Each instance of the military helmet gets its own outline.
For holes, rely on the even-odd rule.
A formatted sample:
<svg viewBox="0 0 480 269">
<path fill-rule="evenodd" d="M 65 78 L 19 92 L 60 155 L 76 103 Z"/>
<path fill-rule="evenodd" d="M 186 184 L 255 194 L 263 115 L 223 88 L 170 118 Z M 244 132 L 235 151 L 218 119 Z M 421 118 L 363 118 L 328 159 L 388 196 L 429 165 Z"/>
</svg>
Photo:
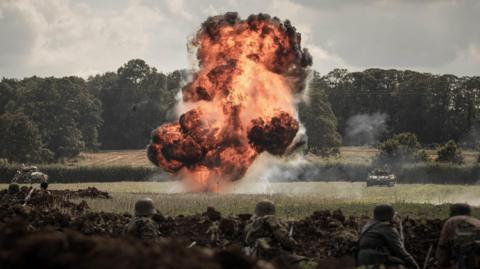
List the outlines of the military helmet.
<svg viewBox="0 0 480 269">
<path fill-rule="evenodd" d="M 465 203 L 455 203 L 457 204 L 452 204 L 450 207 L 450 217 L 457 216 L 463 216 L 461 215 L 470 216 L 471 214 L 471 206 Z"/>
<path fill-rule="evenodd" d="M 260 216 L 271 215 L 275 215 L 275 211 L 276 211 L 274 203 L 270 201 L 266 200 L 265 200 L 256 204 L 255 211 L 255 215 Z"/>
<path fill-rule="evenodd" d="M 42 190 L 47 190 L 49 184 L 47 183 L 49 182 L 44 182 L 46 181 L 42 182 L 41 182 L 40 186 Z"/>
<path fill-rule="evenodd" d="M 152 199 L 147 197 L 145 198 L 139 199 L 135 204 L 135 216 L 151 216 L 157 213 L 156 208 L 155 210 L 154 205 Z"/>
<path fill-rule="evenodd" d="M 394 209 L 391 205 L 385 204 L 381 205 L 377 205 L 374 209 L 374 219 L 378 221 L 391 221 L 393 218 L 395 214 L 395 210 Z"/>
<path fill-rule="evenodd" d="M 8 193 L 12 195 L 18 193 L 20 189 L 19 185 L 16 183 L 11 183 L 10 185 L 9 183 L 8 189 Z"/>
</svg>

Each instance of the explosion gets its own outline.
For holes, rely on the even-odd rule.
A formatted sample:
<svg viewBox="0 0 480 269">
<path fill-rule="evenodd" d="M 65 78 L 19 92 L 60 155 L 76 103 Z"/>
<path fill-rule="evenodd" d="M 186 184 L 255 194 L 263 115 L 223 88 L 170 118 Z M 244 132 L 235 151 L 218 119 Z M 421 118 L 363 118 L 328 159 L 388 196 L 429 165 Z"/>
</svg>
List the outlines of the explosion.
<svg viewBox="0 0 480 269">
<path fill-rule="evenodd" d="M 196 47 L 199 69 L 194 75 L 193 80 L 182 89 L 183 104 L 187 109 L 175 123 L 164 124 L 153 131 L 148 153 L 150 161 L 171 173 L 175 173 L 192 184 L 193 190 L 200 191 L 218 191 L 219 182 L 223 183 L 239 180 L 258 155 L 265 151 L 275 155 L 284 155 L 294 139 L 299 129 L 294 97 L 304 89 L 312 58 L 306 49 L 301 49 L 301 36 L 288 20 L 282 23 L 278 18 L 263 14 L 249 16 L 246 20 L 240 19 L 237 13 L 226 13 L 225 15 L 210 17 L 205 21 L 191 42 Z"/>
</svg>

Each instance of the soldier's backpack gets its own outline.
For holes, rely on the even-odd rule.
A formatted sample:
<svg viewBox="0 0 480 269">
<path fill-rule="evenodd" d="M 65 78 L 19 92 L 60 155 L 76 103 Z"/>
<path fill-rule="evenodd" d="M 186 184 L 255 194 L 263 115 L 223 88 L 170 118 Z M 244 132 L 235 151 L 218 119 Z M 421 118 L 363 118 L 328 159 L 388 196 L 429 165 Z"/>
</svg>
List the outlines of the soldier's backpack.
<svg viewBox="0 0 480 269">
<path fill-rule="evenodd" d="M 456 263 L 459 269 L 469 269 L 480 268 L 480 229 L 471 223 L 465 220 L 458 225 L 453 238 L 453 255 Z"/>
<path fill-rule="evenodd" d="M 278 256 L 278 252 L 282 249 L 279 242 L 274 240 L 274 236 L 271 225 L 275 221 L 275 217 L 271 215 L 266 216 L 258 217 L 253 218 L 251 222 L 246 225 L 245 230 L 246 233 L 245 242 L 247 246 L 244 250 L 247 255 L 255 257 L 259 257 L 265 259 L 270 259 L 275 256 Z"/>
</svg>

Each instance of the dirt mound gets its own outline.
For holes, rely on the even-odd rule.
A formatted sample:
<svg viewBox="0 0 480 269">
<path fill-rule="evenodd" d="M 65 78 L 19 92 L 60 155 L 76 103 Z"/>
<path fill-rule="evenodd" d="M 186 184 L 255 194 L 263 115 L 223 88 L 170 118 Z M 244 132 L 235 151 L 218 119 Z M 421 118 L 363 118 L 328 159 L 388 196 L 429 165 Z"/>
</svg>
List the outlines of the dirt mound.
<svg viewBox="0 0 480 269">
<path fill-rule="evenodd" d="M 436 247 L 444 221 L 437 219 L 418 219 L 407 218 L 402 221 L 404 229 L 405 245 L 407 249 L 415 258 L 421 265 L 424 262 L 428 251 L 431 246 L 432 252 L 428 261 L 428 268 L 433 268 L 435 261 L 434 256 Z"/>
<path fill-rule="evenodd" d="M 353 254 L 356 242 L 358 238 L 358 231 L 360 226 L 359 219 L 352 218 L 347 218 L 338 210 L 333 212 L 327 211 L 320 211 L 314 212 L 309 218 L 292 223 L 294 230 L 294 237 L 302 243 L 301 253 L 306 256 L 319 258 L 330 257 L 340 257 Z"/>
<path fill-rule="evenodd" d="M 88 211 L 88 206 L 86 202 L 74 203 L 70 201 L 66 195 L 53 192 L 49 194 L 43 193 L 33 194 L 31 199 L 27 206 L 22 206 L 16 199 L 0 199 L 0 224 L 6 224 L 20 221 L 28 224 L 26 231 L 41 231 L 47 229 L 67 229 L 76 231 L 86 235 L 106 237 L 122 237 L 122 232 L 125 226 L 133 217 L 129 214 L 120 214 Z M 359 230 L 368 219 L 364 217 L 345 217 L 340 210 L 335 211 L 317 211 L 305 219 L 289 222 L 294 237 L 299 243 L 296 254 L 308 257 L 317 260 L 323 260 L 331 258 L 339 259 L 343 257 L 352 257 L 354 253 Z M 247 214 L 226 218 L 213 208 L 208 208 L 205 213 L 187 216 L 167 217 L 157 213 L 153 218 L 159 225 L 163 237 L 185 240 L 189 244 L 220 250 L 232 248 L 238 248 L 242 246 L 244 237 L 243 230 L 251 215 Z M 431 245 L 434 250 L 444 221 L 437 219 L 418 219 L 406 218 L 402 221 L 406 247 L 419 263 L 423 263 L 428 250 Z M 22 190 L 17 197 L 20 202 L 25 195 L 26 190 Z M 433 265 L 435 260 L 429 259 L 429 265 Z"/>
<path fill-rule="evenodd" d="M 24 186 L 20 188 L 20 191 L 14 195 L 9 195 L 6 190 L 0 191 L 0 201 L 6 202 L 8 201 L 23 204 L 27 200 L 26 204 L 35 206 L 36 207 L 42 206 L 43 207 L 51 207 L 55 204 L 64 207 L 71 207 L 74 205 L 69 200 L 73 198 L 109 199 L 111 199 L 110 193 L 101 191 L 94 187 L 89 187 L 86 189 L 81 189 L 73 191 L 71 190 L 51 190 L 45 191 L 37 188 Z"/>
<path fill-rule="evenodd" d="M 60 269 L 64 268 L 75 269 L 100 268 L 109 269 L 151 268 L 207 269 L 237 268 L 274 268 L 263 266 L 237 252 L 225 250 L 215 252 L 200 248 L 187 248 L 185 242 L 174 240 L 165 240 L 158 242 L 142 242 L 137 240 L 104 238 L 96 236 L 92 237 L 86 236 L 74 231 L 53 231 L 45 230 L 33 233 L 27 232 L 26 226 L 19 223 L 0 226 L 1 232 L 0 237 L 0 268 L 10 269 L 23 268 L 50 268 Z"/>
<path fill-rule="evenodd" d="M 301 248 L 300 253 L 308 257 L 314 257 L 320 260 L 330 257 L 352 257 L 355 251 L 356 243 L 361 227 L 365 224 L 368 219 L 367 217 L 345 217 L 340 210 L 332 211 L 319 211 L 315 212 L 308 218 L 292 223 L 295 228 L 294 236 L 301 244 Z M 414 219 L 407 217 L 402 222 L 406 248 L 421 265 L 424 262 L 430 245 L 434 252 L 443 225 L 443 221 L 439 219 Z M 431 254 L 428 264 L 430 269 L 436 262 Z"/>
<path fill-rule="evenodd" d="M 36 211 L 51 211 L 60 210 L 65 213 L 68 213 L 72 215 L 77 215 L 82 214 L 89 209 L 88 204 L 84 201 L 76 203 L 70 201 L 71 196 L 67 195 L 62 191 L 51 192 L 29 187 L 22 187 L 18 193 L 14 195 L 10 195 L 5 192 L 0 193 L 0 204 L 2 207 L 15 206 L 25 206 L 27 211 L 29 209 Z"/>
<path fill-rule="evenodd" d="M 73 191 L 74 190 L 52 190 L 51 192 L 56 195 L 65 196 L 71 198 L 83 198 L 104 199 L 111 199 L 111 195 L 107 192 L 101 191 L 94 187 L 89 187 L 86 189 L 81 189 Z"/>
</svg>

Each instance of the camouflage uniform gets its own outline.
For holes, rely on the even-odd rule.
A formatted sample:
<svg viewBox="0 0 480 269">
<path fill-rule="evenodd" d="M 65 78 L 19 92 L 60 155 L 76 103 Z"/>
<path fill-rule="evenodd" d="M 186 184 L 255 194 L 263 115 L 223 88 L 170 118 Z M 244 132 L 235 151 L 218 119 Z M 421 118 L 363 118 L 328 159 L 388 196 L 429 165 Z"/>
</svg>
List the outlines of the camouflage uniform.
<svg viewBox="0 0 480 269">
<path fill-rule="evenodd" d="M 460 255 L 464 255 L 468 253 L 461 254 L 458 252 L 464 252 L 475 251 L 475 247 L 472 245 L 466 245 L 472 243 L 476 240 L 480 240 L 479 231 L 480 233 L 480 220 L 466 215 L 452 217 L 445 222 L 442 230 L 436 252 L 436 256 L 438 260 L 440 268 L 476 268 L 480 268 L 478 253 L 478 248 L 476 255 L 473 252 L 472 256 L 477 259 L 477 265 L 470 265 L 470 267 L 466 265 L 461 265 L 458 263 L 462 262 Z M 465 244 L 467 249 L 459 249 L 463 244 Z"/>
<path fill-rule="evenodd" d="M 245 228 L 246 235 L 245 242 L 251 251 L 250 255 L 263 259 L 270 260 L 276 257 L 288 254 L 288 251 L 292 251 L 296 246 L 296 241 L 289 236 L 286 226 L 274 215 L 267 215 L 263 216 L 253 216 Z"/>
<path fill-rule="evenodd" d="M 357 263 L 359 266 L 358 268 L 413 268 L 417 269 L 420 268 L 414 259 L 405 249 L 399 233 L 389 221 L 382 221 L 372 220 L 363 227 L 358 245 Z"/>
<path fill-rule="evenodd" d="M 207 230 L 206 233 L 210 235 L 210 240 L 214 242 L 219 242 L 220 240 L 221 231 L 220 229 L 220 225 L 219 221 L 213 221 L 212 223 Z"/>
<path fill-rule="evenodd" d="M 155 240 L 159 239 L 161 235 L 158 224 L 149 217 L 139 216 L 134 217 L 126 227 L 124 231 L 125 235 L 134 237 L 143 240 Z"/>
<path fill-rule="evenodd" d="M 125 235 L 134 237 L 143 240 L 157 240 L 161 237 L 159 226 L 152 218 L 157 212 L 157 211 L 154 207 L 152 199 L 146 197 L 138 200 L 135 204 L 135 216 L 125 228 L 124 233 Z"/>
</svg>

